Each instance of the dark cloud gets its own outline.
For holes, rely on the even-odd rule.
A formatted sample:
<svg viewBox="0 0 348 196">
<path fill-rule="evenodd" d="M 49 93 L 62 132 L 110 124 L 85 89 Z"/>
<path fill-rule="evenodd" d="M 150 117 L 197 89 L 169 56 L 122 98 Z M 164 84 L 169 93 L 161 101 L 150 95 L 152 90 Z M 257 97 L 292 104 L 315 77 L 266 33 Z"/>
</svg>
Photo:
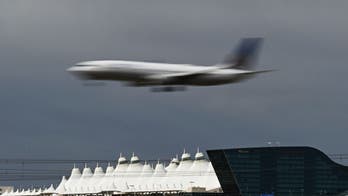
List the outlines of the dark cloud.
<svg viewBox="0 0 348 196">
<path fill-rule="evenodd" d="M 327 152 L 344 153 L 347 135 L 346 98 L 347 94 L 346 79 L 348 57 L 346 14 L 347 2 L 341 1 L 244 1 L 116 1 L 56 1 L 38 0 L 26 1 L 9 0 L 0 2 L 0 57 L 1 61 L 0 82 L 1 130 L 5 139 L 0 144 L 0 153 L 2 157 L 110 159 L 116 157 L 119 152 L 138 152 L 143 158 L 168 158 L 185 147 L 193 152 L 198 145 L 202 149 L 211 148 L 245 146 L 259 146 L 270 140 L 279 141 L 284 145 L 309 145 L 317 147 Z M 143 88 L 124 87 L 116 82 L 100 88 L 84 87 L 64 70 L 78 61 L 101 59 L 163 60 L 169 62 L 211 64 L 218 62 L 230 51 L 240 38 L 246 36 L 261 36 L 266 38 L 260 61 L 262 67 L 279 69 L 278 72 L 262 75 L 244 83 L 226 86 L 189 88 L 187 93 L 154 94 Z"/>
</svg>

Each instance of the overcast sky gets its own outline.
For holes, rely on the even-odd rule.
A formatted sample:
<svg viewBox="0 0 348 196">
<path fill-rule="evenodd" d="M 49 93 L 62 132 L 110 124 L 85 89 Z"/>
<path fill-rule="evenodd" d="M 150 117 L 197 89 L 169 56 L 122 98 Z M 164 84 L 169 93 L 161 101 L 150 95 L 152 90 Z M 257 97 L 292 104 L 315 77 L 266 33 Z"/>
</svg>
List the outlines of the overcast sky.
<svg viewBox="0 0 348 196">
<path fill-rule="evenodd" d="M 265 146 L 267 141 L 279 141 L 281 145 L 306 145 L 316 147 L 327 153 L 347 153 L 348 129 L 347 101 L 348 45 L 347 37 L 348 33 L 347 16 L 348 1 L 340 0 L 287 1 L 271 0 L 256 1 L 242 0 L 210 1 L 196 0 L 169 1 L 157 0 L 140 1 L 46 0 L 0 0 L 0 109 L 1 129 L 0 158 L 115 159 L 121 151 L 129 155 L 134 151 L 142 158 L 170 158 L 185 148 L 193 153 L 197 147 L 204 149 L 236 147 Z M 262 75 L 242 83 L 213 87 L 191 87 L 185 92 L 163 93 L 151 93 L 148 88 L 125 87 L 116 82 L 110 82 L 104 87 L 87 87 L 66 72 L 67 68 L 80 61 L 104 59 L 148 60 L 209 65 L 219 62 L 236 44 L 240 38 L 250 36 L 265 37 L 265 42 L 259 58 L 259 68 L 274 68 L 280 71 Z"/>
</svg>

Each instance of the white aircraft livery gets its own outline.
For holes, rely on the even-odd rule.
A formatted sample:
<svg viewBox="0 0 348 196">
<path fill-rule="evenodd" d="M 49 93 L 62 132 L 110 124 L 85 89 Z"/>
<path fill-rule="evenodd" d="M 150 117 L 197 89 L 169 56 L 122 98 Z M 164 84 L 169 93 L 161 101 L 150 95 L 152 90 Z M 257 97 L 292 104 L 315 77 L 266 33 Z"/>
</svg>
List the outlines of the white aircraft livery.
<svg viewBox="0 0 348 196">
<path fill-rule="evenodd" d="M 207 66 L 188 64 L 176 64 L 149 62 L 114 60 L 107 60 L 89 61 L 81 62 L 66 70 L 82 79 L 91 80 L 109 80 L 122 81 L 131 86 L 153 86 L 152 91 L 171 91 L 184 90 L 186 86 L 204 86 L 219 85 L 239 82 L 249 78 L 257 74 L 271 71 L 273 70 L 253 70 L 253 69 L 258 52 L 262 42 L 262 38 L 243 38 L 240 42 L 238 46 L 234 52 L 227 55 L 223 62 L 211 66 Z"/>
</svg>

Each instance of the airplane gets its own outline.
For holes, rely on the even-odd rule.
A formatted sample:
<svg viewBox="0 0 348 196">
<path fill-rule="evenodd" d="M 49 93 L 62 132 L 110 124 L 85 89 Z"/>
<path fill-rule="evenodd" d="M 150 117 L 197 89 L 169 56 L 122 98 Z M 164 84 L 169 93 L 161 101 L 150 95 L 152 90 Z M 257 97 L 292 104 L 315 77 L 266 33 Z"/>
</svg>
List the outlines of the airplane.
<svg viewBox="0 0 348 196">
<path fill-rule="evenodd" d="M 253 70 L 258 53 L 263 40 L 262 38 L 243 38 L 240 42 L 235 51 L 227 55 L 223 62 L 211 66 L 207 66 L 188 64 L 175 64 L 152 62 L 131 61 L 117 60 L 109 60 L 87 61 L 78 63 L 72 67 L 68 68 L 67 71 L 82 79 L 100 81 L 122 81 L 131 86 L 137 87 L 146 86 L 151 86 L 153 92 L 158 92 L 181 91 L 186 89 L 186 86 L 207 86 L 220 85 L 239 82 L 250 78 L 258 74 L 272 71 L 274 70 Z"/>
</svg>

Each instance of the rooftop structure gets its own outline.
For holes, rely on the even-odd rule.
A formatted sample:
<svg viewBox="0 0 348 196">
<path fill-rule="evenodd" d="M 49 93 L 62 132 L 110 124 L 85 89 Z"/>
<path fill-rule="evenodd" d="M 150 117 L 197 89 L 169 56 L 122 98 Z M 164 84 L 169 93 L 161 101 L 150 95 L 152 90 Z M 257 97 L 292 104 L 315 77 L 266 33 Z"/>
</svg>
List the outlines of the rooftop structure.
<svg viewBox="0 0 348 196">
<path fill-rule="evenodd" d="M 81 173 L 79 168 L 74 166 L 68 178 L 63 177 L 60 183 L 55 189 L 52 185 L 44 189 L 11 190 L 5 192 L 0 196 L 21 196 L 86 195 L 132 195 L 142 195 L 146 194 L 157 195 L 219 196 L 304 196 L 325 195 L 346 196 L 348 192 L 348 167 L 335 163 L 319 150 L 309 147 L 264 147 L 260 148 L 244 148 L 213 150 L 207 150 L 210 161 L 204 157 L 203 153 L 198 150 L 193 159 L 189 153 L 184 152 L 179 161 L 178 157 L 172 159 L 167 165 L 158 160 L 154 165 L 142 160 L 134 154 L 128 159 L 120 154 L 115 169 L 110 163 L 105 170 L 97 164 L 93 171 L 86 164 Z"/>
<path fill-rule="evenodd" d="M 46 195 L 58 194 L 59 195 L 88 195 L 104 193 L 109 194 L 118 194 L 156 192 L 166 193 L 191 192 L 197 190 L 207 192 L 211 191 L 218 192 L 220 190 L 220 185 L 210 162 L 204 156 L 204 154 L 198 151 L 192 161 L 190 153 L 184 152 L 180 161 L 174 157 L 168 165 L 158 161 L 154 168 L 150 163 L 140 161 L 139 157 L 133 154 L 129 162 L 124 156 L 120 155 L 115 168 L 109 164 L 104 173 L 103 168 L 98 165 L 93 170 L 86 164 L 81 173 L 79 168 L 75 166 L 72 168 L 70 177 L 68 179 L 63 176 L 61 181 L 55 189 L 52 184 L 49 188 L 42 190 L 31 189 L 19 191 L 20 190 L 4 192 L 1 196 L 23 196 Z"/>
</svg>

